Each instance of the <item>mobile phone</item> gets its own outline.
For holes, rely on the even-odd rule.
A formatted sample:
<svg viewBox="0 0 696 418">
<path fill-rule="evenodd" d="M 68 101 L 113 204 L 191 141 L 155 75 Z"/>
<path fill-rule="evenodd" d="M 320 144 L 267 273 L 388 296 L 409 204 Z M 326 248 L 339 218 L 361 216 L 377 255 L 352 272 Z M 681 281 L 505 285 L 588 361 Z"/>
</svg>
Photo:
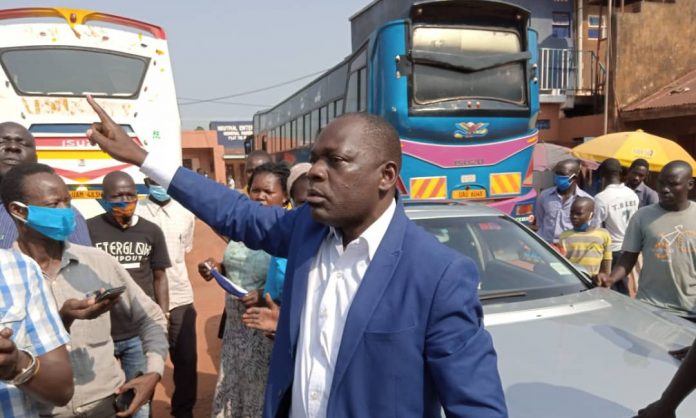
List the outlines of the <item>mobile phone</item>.
<svg viewBox="0 0 696 418">
<path fill-rule="evenodd" d="M 135 393 L 133 389 L 128 390 L 120 393 L 114 398 L 114 407 L 118 412 L 122 412 L 128 410 L 133 400 Z"/>
<path fill-rule="evenodd" d="M 119 286 L 121 287 L 116 287 L 108 289 L 102 292 L 96 294 L 95 300 L 97 303 L 102 301 L 106 299 L 113 299 L 117 297 L 122 294 L 126 290 L 126 286 Z"/>
</svg>

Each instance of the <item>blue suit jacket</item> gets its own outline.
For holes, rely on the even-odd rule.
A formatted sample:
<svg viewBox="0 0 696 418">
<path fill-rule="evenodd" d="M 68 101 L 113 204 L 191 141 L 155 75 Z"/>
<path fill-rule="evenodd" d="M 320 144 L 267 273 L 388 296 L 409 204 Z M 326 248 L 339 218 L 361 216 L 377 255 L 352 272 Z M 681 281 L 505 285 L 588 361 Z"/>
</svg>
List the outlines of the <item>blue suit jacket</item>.
<svg viewBox="0 0 696 418">
<path fill-rule="evenodd" d="M 482 326 L 482 310 L 477 296 L 478 274 L 472 261 L 446 247 L 407 218 L 399 201 L 394 217 L 366 272 L 348 313 L 329 396 L 327 416 L 332 418 L 353 417 L 439 417 L 441 404 L 449 416 L 479 418 L 506 417 L 507 413 L 491 338 Z M 265 207 L 241 194 L 184 169 L 179 168 L 168 190 L 169 194 L 220 233 L 243 242 L 251 249 L 262 249 L 270 254 L 288 259 L 281 311 L 272 357 L 265 398 L 264 417 L 287 416 L 293 382 L 295 359 L 310 266 L 328 230 L 327 226 L 314 221 L 309 207 L 305 206 L 289 212 L 281 208 Z"/>
</svg>

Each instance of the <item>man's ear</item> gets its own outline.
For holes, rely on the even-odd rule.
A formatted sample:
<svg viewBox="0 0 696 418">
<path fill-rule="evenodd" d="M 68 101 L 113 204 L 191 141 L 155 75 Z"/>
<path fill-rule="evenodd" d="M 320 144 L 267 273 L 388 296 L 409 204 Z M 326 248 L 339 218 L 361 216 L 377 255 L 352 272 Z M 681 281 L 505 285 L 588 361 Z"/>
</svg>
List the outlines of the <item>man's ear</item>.
<svg viewBox="0 0 696 418">
<path fill-rule="evenodd" d="M 693 177 L 689 179 L 688 184 L 688 190 L 692 190 L 694 187 L 695 183 L 695 179 Z"/>
<path fill-rule="evenodd" d="M 389 161 L 384 164 L 382 171 L 382 178 L 380 184 L 380 190 L 387 191 L 394 187 L 397 181 L 398 177 L 398 170 L 397 165 L 394 161 Z"/>
<path fill-rule="evenodd" d="M 15 218 L 27 219 L 28 215 L 28 208 L 20 205 L 16 203 L 18 202 L 11 202 L 8 206 L 8 210 L 9 214 Z"/>
</svg>

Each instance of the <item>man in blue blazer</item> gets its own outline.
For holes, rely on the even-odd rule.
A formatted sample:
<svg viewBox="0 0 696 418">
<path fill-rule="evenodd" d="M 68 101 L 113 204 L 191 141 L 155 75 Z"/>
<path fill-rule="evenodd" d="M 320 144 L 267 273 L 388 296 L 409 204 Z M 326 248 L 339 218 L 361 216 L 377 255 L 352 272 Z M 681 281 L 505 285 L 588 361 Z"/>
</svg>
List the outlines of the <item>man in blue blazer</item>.
<svg viewBox="0 0 696 418">
<path fill-rule="evenodd" d="M 286 280 L 265 398 L 264 417 L 440 417 L 440 405 L 450 417 L 490 418 L 507 416 L 492 340 L 482 325 L 482 310 L 477 296 L 478 274 L 472 261 L 446 247 L 407 218 L 395 188 L 401 162 L 399 134 L 382 118 L 366 114 L 347 114 L 331 122 L 320 134 L 311 152 L 310 187 L 307 204 L 293 211 L 263 206 L 234 191 L 178 166 L 168 167 L 134 143 L 91 98 L 87 98 L 102 121 L 87 132 L 88 137 L 116 159 L 141 166 L 144 173 L 168 189 L 169 194 L 220 233 L 254 248 L 288 259 Z"/>
</svg>

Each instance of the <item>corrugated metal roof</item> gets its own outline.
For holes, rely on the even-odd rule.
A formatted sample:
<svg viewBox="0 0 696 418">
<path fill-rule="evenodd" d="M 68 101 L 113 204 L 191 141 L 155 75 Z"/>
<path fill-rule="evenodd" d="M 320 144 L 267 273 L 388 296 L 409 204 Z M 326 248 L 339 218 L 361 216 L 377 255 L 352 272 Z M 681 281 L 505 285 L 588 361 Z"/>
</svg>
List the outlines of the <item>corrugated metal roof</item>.
<svg viewBox="0 0 696 418">
<path fill-rule="evenodd" d="M 687 105 L 696 105 L 696 69 L 692 71 L 663 87 L 654 93 L 648 96 L 638 100 L 626 106 L 622 110 L 626 112 L 654 109 L 662 109 Z"/>
</svg>

